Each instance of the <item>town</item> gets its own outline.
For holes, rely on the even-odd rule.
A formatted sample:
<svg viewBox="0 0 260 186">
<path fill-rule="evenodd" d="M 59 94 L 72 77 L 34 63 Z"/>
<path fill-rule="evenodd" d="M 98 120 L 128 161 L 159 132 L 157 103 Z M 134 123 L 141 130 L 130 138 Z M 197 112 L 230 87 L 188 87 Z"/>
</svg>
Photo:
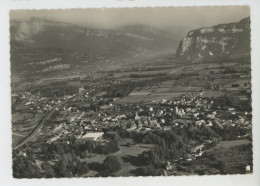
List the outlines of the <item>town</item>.
<svg viewBox="0 0 260 186">
<path fill-rule="evenodd" d="M 22 178 L 121 177 L 144 176 L 218 175 L 252 174 L 254 169 L 253 162 L 251 57 L 250 34 L 250 11 L 248 7 L 225 7 L 214 7 L 205 17 L 203 13 L 209 8 L 198 7 L 189 9 L 173 7 L 156 9 L 148 8 L 143 11 L 134 8 L 121 11 L 124 16 L 111 16 L 118 11 L 107 9 L 82 10 L 75 14 L 72 10 L 42 10 L 20 11 L 14 10 L 10 12 L 11 105 L 12 155 L 13 178 Z M 228 23 L 213 14 L 213 9 L 224 14 Z M 97 21 L 98 14 L 106 23 Z M 120 23 L 113 25 L 115 17 Z M 234 16 L 228 12 L 238 12 Z M 186 14 L 186 19 L 179 21 Z M 137 20 L 133 17 L 140 14 Z M 91 17 L 91 23 L 87 20 Z"/>
<path fill-rule="evenodd" d="M 22 132 L 27 129 L 23 127 L 19 130 L 19 124 L 26 122 L 38 114 L 47 114 L 56 104 L 57 106 L 51 120 L 44 124 L 37 137 L 27 142 L 26 146 L 22 147 L 17 150 L 18 158 L 25 158 L 33 154 L 35 159 L 41 158 L 43 155 L 38 146 L 57 144 L 85 144 L 91 142 L 93 146 L 98 149 L 101 144 L 102 148 L 117 138 L 117 142 L 128 140 L 124 145 L 130 145 L 136 143 L 145 143 L 152 144 L 156 142 L 146 137 L 158 131 L 167 132 L 173 131 L 177 134 L 181 131 L 185 131 L 188 145 L 187 149 L 183 152 L 165 159 L 168 163 L 164 170 L 160 167 L 161 172 L 152 173 L 165 175 L 178 174 L 173 169 L 179 163 L 195 161 L 204 155 L 208 148 L 216 145 L 222 140 L 237 140 L 247 144 L 248 140 L 252 140 L 252 125 L 251 120 L 252 116 L 251 112 L 235 108 L 226 104 L 228 98 L 224 96 L 220 98 L 214 98 L 204 97 L 204 95 L 216 91 L 223 92 L 221 86 L 215 86 L 199 92 L 180 96 L 169 100 L 165 99 L 137 104 L 118 104 L 117 101 L 121 98 L 108 98 L 103 91 L 105 86 L 120 85 L 120 81 L 110 81 L 105 84 L 100 83 L 91 87 L 85 89 L 83 86 L 78 88 L 78 93 L 71 95 L 53 98 L 41 96 L 39 92 L 35 94 L 28 92 L 12 95 L 12 103 L 18 105 L 14 107 L 13 112 L 30 113 L 30 117 L 25 116 L 21 120 L 17 122 L 14 133 Z M 91 157 L 91 153 L 87 152 L 83 159 Z M 196 132 L 205 130 L 205 134 L 196 135 Z M 59 155 L 55 155 L 54 162 L 58 160 Z M 138 136 L 143 136 L 141 142 Z M 111 153 L 102 151 L 98 153 Z M 28 144 L 30 148 L 30 152 L 28 152 Z M 98 152 L 93 151 L 94 154 Z"/>
</svg>

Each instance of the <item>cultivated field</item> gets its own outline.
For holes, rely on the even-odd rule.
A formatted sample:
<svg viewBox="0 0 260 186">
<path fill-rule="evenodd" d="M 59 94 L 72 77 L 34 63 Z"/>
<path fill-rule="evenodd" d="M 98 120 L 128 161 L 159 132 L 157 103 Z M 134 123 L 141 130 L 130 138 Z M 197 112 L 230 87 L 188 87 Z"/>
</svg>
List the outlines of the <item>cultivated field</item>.
<svg viewBox="0 0 260 186">
<path fill-rule="evenodd" d="M 202 87 L 197 87 L 185 86 L 183 87 L 174 85 L 175 80 L 171 80 L 173 81 L 166 81 L 161 83 L 161 85 L 156 85 L 149 87 L 145 87 L 141 89 L 137 89 L 132 92 L 127 96 L 123 98 L 116 101 L 116 103 L 122 103 L 120 104 L 129 103 L 137 103 L 142 101 L 144 102 L 159 101 L 164 99 L 169 100 L 173 99 L 174 98 L 179 97 L 182 95 L 193 95 L 198 94 L 202 89 L 203 91 Z"/>
<path fill-rule="evenodd" d="M 203 95 L 202 93 L 202 97 L 209 97 L 207 98 L 218 97 L 223 96 L 226 94 L 224 92 L 218 91 L 209 91 L 205 92 Z"/>
</svg>

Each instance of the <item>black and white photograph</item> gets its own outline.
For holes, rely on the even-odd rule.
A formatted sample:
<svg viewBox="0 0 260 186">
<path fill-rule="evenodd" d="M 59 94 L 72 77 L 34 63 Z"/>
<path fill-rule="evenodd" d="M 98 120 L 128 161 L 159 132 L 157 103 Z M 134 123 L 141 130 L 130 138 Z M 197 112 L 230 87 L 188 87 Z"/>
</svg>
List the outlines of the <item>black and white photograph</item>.
<svg viewBox="0 0 260 186">
<path fill-rule="evenodd" d="M 35 0 L 14 0 L 8 4 L 8 8 L 0 18 L 7 24 L 0 29 L 2 58 L 1 67 L 1 119 L 1 158 L 0 185 L 12 186 L 17 185 L 93 185 L 139 185 L 193 185 L 257 185 L 259 169 L 259 135 L 258 97 L 260 89 L 258 85 L 259 39 L 256 20 L 258 3 L 243 1 L 236 3 L 193 3 L 189 1 L 181 3 L 155 3 L 139 5 L 137 1 L 119 0 L 114 5 L 93 3 L 92 5 L 77 0 L 74 4 L 65 0 L 63 5 L 53 0 L 53 5 L 35 4 Z"/>
<path fill-rule="evenodd" d="M 12 139 L 12 166 L 14 178 L 120 177 L 136 176 L 226 175 L 231 174 L 251 174 L 254 168 L 252 154 L 252 120 L 250 34 L 250 10 L 248 6 L 236 6 L 214 7 L 126 8 L 114 9 L 16 10 L 10 11 L 10 43 L 11 89 Z"/>
</svg>

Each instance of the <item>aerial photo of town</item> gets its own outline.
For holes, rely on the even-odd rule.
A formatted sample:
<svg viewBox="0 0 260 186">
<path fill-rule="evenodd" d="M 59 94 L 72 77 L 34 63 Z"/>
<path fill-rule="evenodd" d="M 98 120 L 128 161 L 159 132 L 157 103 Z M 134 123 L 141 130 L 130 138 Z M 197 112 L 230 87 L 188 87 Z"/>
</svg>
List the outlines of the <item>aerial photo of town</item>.
<svg viewBox="0 0 260 186">
<path fill-rule="evenodd" d="M 224 7 L 184 7 L 150 8 L 80 9 L 56 10 L 10 10 L 11 97 L 12 127 L 12 165 L 14 178 L 128 177 L 133 176 L 172 176 L 249 174 L 253 173 L 252 130 L 250 34 L 250 15 L 249 8 L 245 6 L 228 6 Z"/>
</svg>

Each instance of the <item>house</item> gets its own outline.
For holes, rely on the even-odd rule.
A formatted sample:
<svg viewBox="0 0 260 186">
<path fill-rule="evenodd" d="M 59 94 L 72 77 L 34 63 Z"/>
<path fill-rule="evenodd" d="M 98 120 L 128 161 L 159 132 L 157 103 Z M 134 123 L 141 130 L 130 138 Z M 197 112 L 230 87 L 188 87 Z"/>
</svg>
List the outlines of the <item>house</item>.
<svg viewBox="0 0 260 186">
<path fill-rule="evenodd" d="M 163 129 L 164 131 L 168 130 L 171 130 L 173 128 L 170 126 L 164 126 Z"/>
<path fill-rule="evenodd" d="M 162 99 L 161 102 L 162 104 L 163 102 L 163 104 L 167 102 L 167 100 L 166 99 Z"/>
<path fill-rule="evenodd" d="M 187 111 L 185 112 L 189 112 L 193 109 L 189 108 L 184 109 Z"/>
<path fill-rule="evenodd" d="M 142 128 L 143 126 L 143 125 L 141 121 L 138 121 L 137 126 L 138 128 Z"/>
<path fill-rule="evenodd" d="M 198 118 L 199 114 L 200 113 L 195 113 L 194 116 L 194 118 Z"/>
<path fill-rule="evenodd" d="M 140 120 L 141 118 L 138 114 L 136 111 L 135 120 Z"/>
<path fill-rule="evenodd" d="M 251 170 L 251 166 L 247 164 L 246 167 L 246 172 L 250 172 Z"/>
<path fill-rule="evenodd" d="M 149 124 L 150 123 L 146 120 L 144 121 L 143 122 L 143 126 L 148 126 Z"/>
<path fill-rule="evenodd" d="M 85 90 L 83 86 L 79 88 L 79 93 Z"/>
<path fill-rule="evenodd" d="M 137 126 L 136 125 L 132 125 L 131 127 L 126 130 L 128 131 L 132 131 L 137 129 Z"/>
<path fill-rule="evenodd" d="M 203 120 L 198 120 L 200 121 L 196 121 L 195 124 L 201 126 L 201 125 L 207 123 Z"/>
<path fill-rule="evenodd" d="M 19 151 L 18 156 L 22 156 L 26 157 L 27 155 L 25 151 Z"/>
<path fill-rule="evenodd" d="M 116 116 L 116 119 L 125 119 L 126 117 L 126 115 L 124 114 L 122 115 L 120 115 Z"/>
<path fill-rule="evenodd" d="M 173 168 L 173 167 L 169 161 L 166 161 L 166 165 L 165 169 L 168 170 L 172 170 Z"/>
<path fill-rule="evenodd" d="M 150 121 L 150 125 L 157 125 L 158 124 L 156 119 L 151 119 Z"/>
<path fill-rule="evenodd" d="M 25 103 L 25 106 L 33 104 L 31 103 L 33 102 L 29 102 Z"/>
<path fill-rule="evenodd" d="M 208 124 L 205 125 L 208 127 L 212 127 L 213 126 L 212 121 L 211 122 L 209 119 Z"/>
</svg>

